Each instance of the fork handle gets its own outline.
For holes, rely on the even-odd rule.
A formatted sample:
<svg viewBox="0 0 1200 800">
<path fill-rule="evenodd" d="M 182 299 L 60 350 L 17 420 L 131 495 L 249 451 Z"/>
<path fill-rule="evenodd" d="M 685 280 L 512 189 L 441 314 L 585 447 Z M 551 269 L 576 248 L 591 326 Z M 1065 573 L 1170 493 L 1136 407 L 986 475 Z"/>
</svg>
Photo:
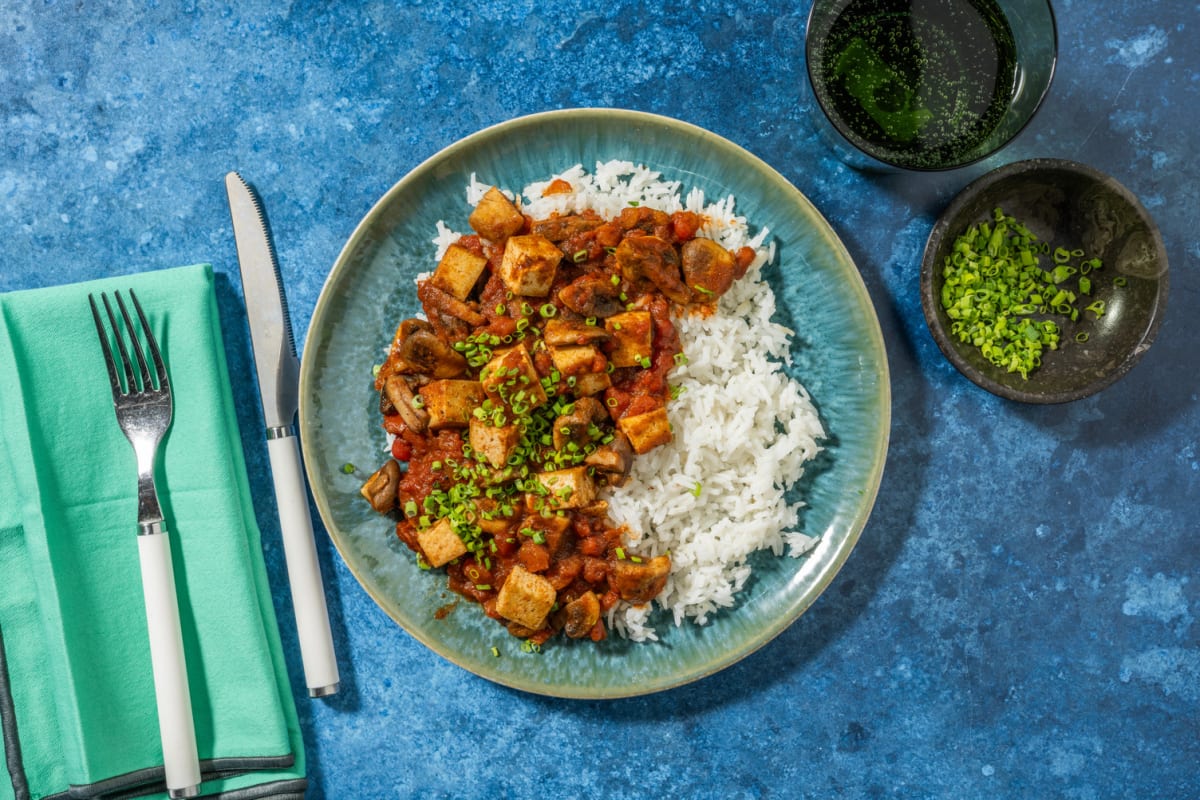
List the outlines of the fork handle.
<svg viewBox="0 0 1200 800">
<path fill-rule="evenodd" d="M 340 679 L 333 643 L 321 572 L 316 550 L 311 516 L 309 510 L 297 439 L 294 435 L 268 438 L 267 442 L 281 526 L 281 532 L 305 679 L 311 697 L 329 696 L 337 691 Z"/>
<path fill-rule="evenodd" d="M 169 540 L 165 532 L 137 535 L 160 732 L 163 752 L 166 784 L 171 798 L 196 797 L 201 779 L 182 639 L 182 635 Z"/>
</svg>

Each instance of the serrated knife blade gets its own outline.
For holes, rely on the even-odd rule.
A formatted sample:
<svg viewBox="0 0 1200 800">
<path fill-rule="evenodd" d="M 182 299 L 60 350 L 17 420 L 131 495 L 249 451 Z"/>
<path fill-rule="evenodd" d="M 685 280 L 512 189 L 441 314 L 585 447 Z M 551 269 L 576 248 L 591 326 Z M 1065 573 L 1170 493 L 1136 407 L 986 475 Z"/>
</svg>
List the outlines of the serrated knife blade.
<svg viewBox="0 0 1200 800">
<path fill-rule="evenodd" d="M 237 172 L 230 172 L 225 178 L 266 428 L 266 436 L 303 667 L 310 696 L 317 697 L 335 694 L 340 682 L 326 603 L 294 423 L 298 405 L 299 364 L 276 255 L 259 197 Z"/>
<path fill-rule="evenodd" d="M 269 429 L 291 426 L 297 413 L 299 366 L 291 325 L 277 260 L 260 201 L 248 184 L 234 171 L 225 177 L 241 274 L 266 425 Z"/>
</svg>

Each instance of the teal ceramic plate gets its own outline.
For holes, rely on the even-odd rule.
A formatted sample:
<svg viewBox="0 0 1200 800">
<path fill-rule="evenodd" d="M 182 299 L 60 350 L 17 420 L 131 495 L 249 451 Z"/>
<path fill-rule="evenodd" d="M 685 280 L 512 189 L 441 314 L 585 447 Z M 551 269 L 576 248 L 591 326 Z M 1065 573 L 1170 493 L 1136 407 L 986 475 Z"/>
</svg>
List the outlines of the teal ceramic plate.
<svg viewBox="0 0 1200 800">
<path fill-rule="evenodd" d="M 654 115 L 606 108 L 542 113 L 513 120 L 471 135 L 422 163 L 384 195 L 353 232 L 328 277 L 311 320 L 302 358 L 300 424 L 307 471 L 320 515 L 342 557 L 372 598 L 410 634 L 451 662 L 497 683 L 540 694 L 584 698 L 610 698 L 661 691 L 712 674 L 756 650 L 798 618 L 828 585 L 853 548 L 873 506 L 884 465 L 890 425 L 890 390 L 885 352 L 877 317 L 858 271 L 830 225 L 801 193 L 764 162 L 732 143 L 698 127 Z M 824 451 L 803 477 L 801 529 L 821 542 L 806 558 L 755 556 L 755 574 L 734 608 L 721 611 L 707 626 L 676 626 L 666 617 L 657 626 L 661 641 L 633 644 L 614 636 L 599 644 L 555 639 L 539 654 L 521 653 L 519 642 L 470 603 L 455 604 L 442 576 L 419 571 L 410 552 L 394 536 L 392 522 L 375 514 L 357 492 L 364 475 L 346 475 L 341 467 L 349 461 L 369 474 L 386 457 L 371 375 L 400 321 L 417 311 L 413 279 L 433 266 L 435 223 L 441 218 L 460 231 L 469 212 L 465 190 L 470 177 L 515 190 L 580 163 L 589 169 L 612 158 L 642 163 L 689 188 L 700 187 L 711 201 L 733 193 L 738 211 L 754 226 L 767 226 L 778 247 L 770 278 L 777 295 L 780 321 L 797 331 L 790 373 L 810 390 L 830 436 Z"/>
</svg>

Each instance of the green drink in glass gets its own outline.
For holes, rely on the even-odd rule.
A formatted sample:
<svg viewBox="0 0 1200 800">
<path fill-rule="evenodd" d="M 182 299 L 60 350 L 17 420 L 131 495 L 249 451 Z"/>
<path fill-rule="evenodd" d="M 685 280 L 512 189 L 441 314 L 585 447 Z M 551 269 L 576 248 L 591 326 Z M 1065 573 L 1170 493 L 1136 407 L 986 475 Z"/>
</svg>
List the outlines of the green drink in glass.
<svg viewBox="0 0 1200 800">
<path fill-rule="evenodd" d="M 809 75 L 816 99 L 840 144 L 852 149 L 851 163 L 862 166 L 888 166 L 919 170 L 951 169 L 984 158 L 1010 141 L 1032 117 L 1049 86 L 1055 62 L 1056 35 L 1052 11 L 1044 0 L 816 0 L 809 18 L 806 46 Z"/>
</svg>

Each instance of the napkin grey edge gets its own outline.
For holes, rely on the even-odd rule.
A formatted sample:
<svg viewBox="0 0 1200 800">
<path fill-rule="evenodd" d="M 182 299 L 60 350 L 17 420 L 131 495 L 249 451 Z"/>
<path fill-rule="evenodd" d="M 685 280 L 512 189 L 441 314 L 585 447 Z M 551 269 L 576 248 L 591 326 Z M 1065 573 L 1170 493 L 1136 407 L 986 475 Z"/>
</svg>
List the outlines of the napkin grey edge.
<svg viewBox="0 0 1200 800">
<path fill-rule="evenodd" d="M 14 702 L 12 694 L 2 629 L 0 629 L 0 727 L 2 733 L 6 765 L 13 787 L 15 800 L 28 800 L 30 796 L 22 758 Z"/>
<path fill-rule="evenodd" d="M 67 790 L 46 796 L 43 800 L 118 800 L 164 794 L 166 790 L 163 767 L 148 767 L 89 784 L 71 785 Z M 225 779 L 244 776 L 260 770 L 286 769 L 294 765 L 295 757 L 291 753 L 282 756 L 266 757 L 228 757 L 201 761 L 202 781 Z M 282 800 L 292 797 L 297 790 L 301 799 L 307 786 L 307 777 L 285 779 L 201 795 L 224 800 Z"/>
</svg>

